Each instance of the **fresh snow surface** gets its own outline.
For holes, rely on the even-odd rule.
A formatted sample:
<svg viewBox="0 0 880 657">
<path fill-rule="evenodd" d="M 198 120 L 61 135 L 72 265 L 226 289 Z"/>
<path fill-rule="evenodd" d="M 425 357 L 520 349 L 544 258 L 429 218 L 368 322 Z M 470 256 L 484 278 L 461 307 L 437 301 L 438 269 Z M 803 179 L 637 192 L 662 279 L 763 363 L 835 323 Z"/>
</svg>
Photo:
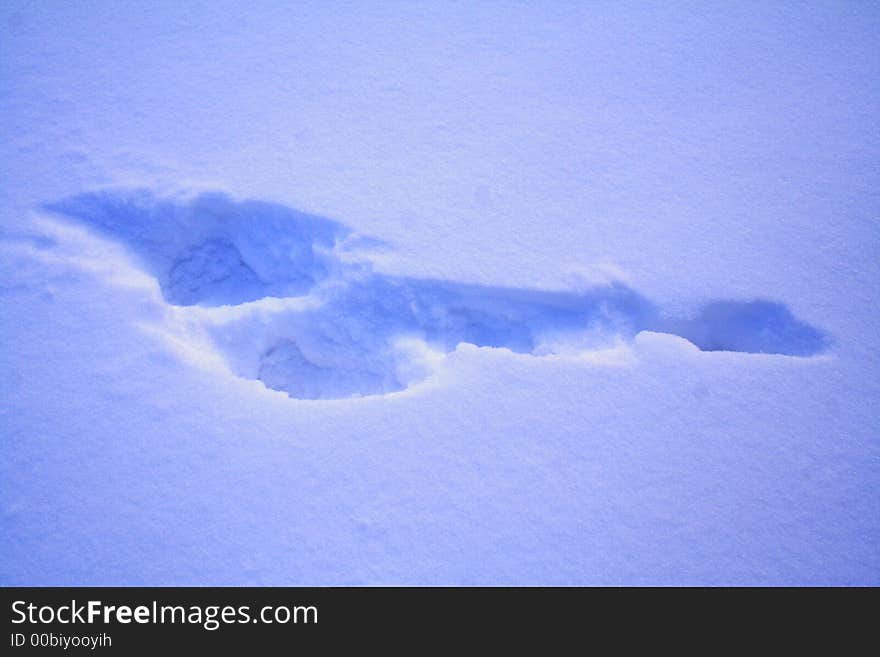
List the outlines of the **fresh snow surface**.
<svg viewBox="0 0 880 657">
<path fill-rule="evenodd" d="M 0 4 L 0 373 L 0 585 L 646 584 L 880 584 L 880 130 L 880 10 L 871 3 L 630 3 L 6 2 Z"/>
</svg>

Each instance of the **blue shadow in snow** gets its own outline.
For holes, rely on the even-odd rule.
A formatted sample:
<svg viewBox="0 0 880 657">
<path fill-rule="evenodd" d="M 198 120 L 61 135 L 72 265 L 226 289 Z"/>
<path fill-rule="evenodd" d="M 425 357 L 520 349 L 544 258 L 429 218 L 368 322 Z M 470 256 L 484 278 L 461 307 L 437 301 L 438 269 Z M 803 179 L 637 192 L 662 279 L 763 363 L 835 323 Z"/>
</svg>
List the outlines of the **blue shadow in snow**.
<svg viewBox="0 0 880 657">
<path fill-rule="evenodd" d="M 666 319 L 650 301 L 620 282 L 575 293 L 476 285 L 452 281 L 391 276 L 372 272 L 369 264 L 342 257 L 348 244 L 371 245 L 377 241 L 357 235 L 340 223 L 265 201 L 235 201 L 216 192 L 181 202 L 157 198 L 147 191 L 86 193 L 46 207 L 124 245 L 157 280 L 166 300 L 173 305 L 236 305 L 266 297 L 291 297 L 315 294 L 322 302 L 319 307 L 284 318 L 283 336 L 259 354 L 251 376 L 294 397 L 325 398 L 384 392 L 406 386 L 394 376 L 388 347 L 397 336 L 414 335 L 447 352 L 461 343 L 504 348 L 523 353 L 548 353 L 566 339 L 588 349 L 647 330 L 675 333 L 704 350 L 813 356 L 831 345 L 827 334 L 795 318 L 785 305 L 776 302 L 716 300 L 705 305 L 693 319 Z"/>
</svg>

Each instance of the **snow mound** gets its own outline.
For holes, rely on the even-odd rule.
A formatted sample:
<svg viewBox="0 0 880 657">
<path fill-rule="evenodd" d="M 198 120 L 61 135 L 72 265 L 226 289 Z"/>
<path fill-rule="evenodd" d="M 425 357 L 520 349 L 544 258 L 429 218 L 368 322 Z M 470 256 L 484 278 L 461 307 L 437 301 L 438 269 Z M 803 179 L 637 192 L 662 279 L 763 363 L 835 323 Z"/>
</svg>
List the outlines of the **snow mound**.
<svg viewBox="0 0 880 657">
<path fill-rule="evenodd" d="M 720 350 L 810 356 L 824 351 L 830 342 L 823 332 L 798 320 L 779 302 L 712 300 L 694 318 L 669 318 L 628 285 L 614 281 L 576 292 L 537 290 L 388 275 L 374 271 L 369 262 L 353 259 L 345 246 L 353 240 L 369 246 L 371 238 L 357 236 L 340 223 L 263 201 L 235 201 L 220 193 L 203 194 L 191 200 L 160 199 L 149 192 L 105 192 L 85 194 L 50 205 L 50 209 L 126 247 L 157 281 L 166 303 L 183 311 L 193 306 L 185 321 L 196 325 L 235 374 L 300 399 L 332 399 L 401 391 L 429 376 L 433 360 L 423 354 L 449 353 L 462 343 L 539 356 L 601 349 L 632 340 L 641 330 L 671 333 L 685 338 L 704 351 Z M 410 348 L 414 340 L 425 345 L 424 351 Z"/>
</svg>

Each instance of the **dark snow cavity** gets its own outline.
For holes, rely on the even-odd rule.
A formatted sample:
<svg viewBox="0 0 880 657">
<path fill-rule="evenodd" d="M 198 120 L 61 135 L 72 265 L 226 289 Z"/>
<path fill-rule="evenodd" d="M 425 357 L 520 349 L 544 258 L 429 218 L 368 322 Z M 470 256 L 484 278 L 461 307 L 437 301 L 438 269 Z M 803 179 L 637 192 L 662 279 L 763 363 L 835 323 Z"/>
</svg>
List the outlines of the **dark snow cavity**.
<svg viewBox="0 0 880 657">
<path fill-rule="evenodd" d="M 180 306 L 238 306 L 270 297 L 285 299 L 308 297 L 316 302 L 292 309 L 255 308 L 230 323 L 211 327 L 212 338 L 234 372 L 299 399 L 333 399 L 400 391 L 422 377 L 412 354 L 399 347 L 400 338 L 415 338 L 439 353 L 450 352 L 461 343 L 538 355 L 554 353 L 567 343 L 581 349 L 599 348 L 630 340 L 642 330 L 675 333 L 703 350 L 812 356 L 825 351 L 831 342 L 824 332 L 796 318 L 783 303 L 765 300 L 711 300 L 691 318 L 667 318 L 648 300 L 621 282 L 574 292 L 548 291 L 389 275 L 374 272 L 367 259 L 352 259 L 349 246 L 379 243 L 335 221 L 264 201 L 238 201 L 218 192 L 184 200 L 162 199 L 147 191 L 104 191 L 84 194 L 49 205 L 48 209 L 123 245 L 157 281 L 167 303 Z"/>
</svg>

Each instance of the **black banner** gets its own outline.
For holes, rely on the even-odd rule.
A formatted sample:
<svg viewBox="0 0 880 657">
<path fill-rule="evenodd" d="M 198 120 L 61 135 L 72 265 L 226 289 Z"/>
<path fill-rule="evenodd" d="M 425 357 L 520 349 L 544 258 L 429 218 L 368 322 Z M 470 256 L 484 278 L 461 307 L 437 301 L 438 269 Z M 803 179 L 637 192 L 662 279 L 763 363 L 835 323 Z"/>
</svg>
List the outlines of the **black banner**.
<svg viewBox="0 0 880 657">
<path fill-rule="evenodd" d="M 371 645 L 407 644 L 416 635 L 420 646 L 435 644 L 454 645 L 478 636 L 489 641 L 565 638 L 585 646 L 603 636 L 619 648 L 646 638 L 678 641 L 695 631 L 715 630 L 729 637 L 757 631 L 776 633 L 784 629 L 792 607 L 801 609 L 794 632 L 807 634 L 842 612 L 841 601 L 852 601 L 854 590 L 844 591 L 728 589 L 428 588 L 5 588 L 3 596 L 6 654 L 37 651 L 116 652 L 223 649 L 240 651 L 272 647 L 331 649 L 351 645 L 352 640 Z M 863 612 L 876 608 L 876 592 L 856 598 Z M 846 615 L 846 625 L 855 631 L 860 626 L 859 615 Z M 804 607 L 804 598 L 814 602 Z"/>
</svg>

